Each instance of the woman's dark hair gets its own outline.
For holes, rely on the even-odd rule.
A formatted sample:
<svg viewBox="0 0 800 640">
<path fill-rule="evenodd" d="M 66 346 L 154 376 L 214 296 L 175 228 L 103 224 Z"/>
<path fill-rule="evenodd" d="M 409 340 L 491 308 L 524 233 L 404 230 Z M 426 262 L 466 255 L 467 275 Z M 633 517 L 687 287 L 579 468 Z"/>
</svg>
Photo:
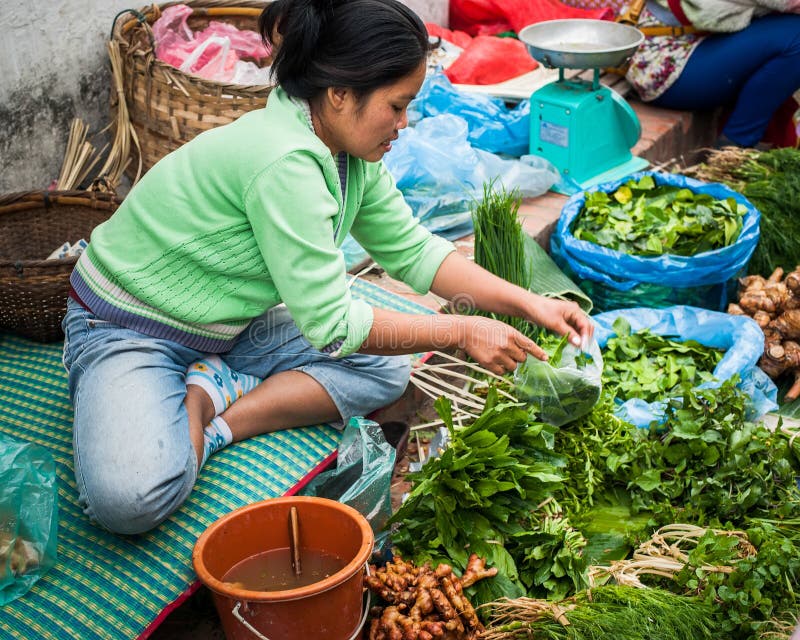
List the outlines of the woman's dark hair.
<svg viewBox="0 0 800 640">
<path fill-rule="evenodd" d="M 329 87 L 347 87 L 362 97 L 411 73 L 425 60 L 428 50 L 428 35 L 424 24 L 414 12 L 396 0 L 274 0 L 261 14 L 259 26 L 263 40 L 277 45 L 272 67 L 272 75 L 290 96 L 310 99 Z"/>
</svg>

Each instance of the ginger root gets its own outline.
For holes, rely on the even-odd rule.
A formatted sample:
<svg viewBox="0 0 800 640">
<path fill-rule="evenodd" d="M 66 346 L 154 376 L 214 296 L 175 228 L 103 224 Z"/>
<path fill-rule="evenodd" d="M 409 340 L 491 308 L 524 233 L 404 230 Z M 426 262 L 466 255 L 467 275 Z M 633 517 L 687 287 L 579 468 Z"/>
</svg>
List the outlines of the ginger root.
<svg viewBox="0 0 800 640">
<path fill-rule="evenodd" d="M 366 586 L 388 604 L 384 608 L 374 607 L 371 612 L 373 616 L 369 631 L 369 640 L 475 640 L 484 629 L 473 607 L 463 592 L 464 586 L 469 586 L 481 579 L 496 575 L 497 568 L 486 569 L 484 560 L 472 553 L 462 578 L 458 578 L 448 564 L 440 564 L 434 569 L 428 564 L 416 566 L 395 555 L 395 560 L 379 570 L 371 566 L 371 574 L 365 577 Z"/>
<path fill-rule="evenodd" d="M 783 269 L 778 268 L 766 279 L 760 276 L 747 276 L 739 280 L 740 287 L 738 304 L 730 304 L 727 312 L 736 315 L 747 315 L 753 318 L 764 332 L 764 352 L 758 364 L 771 378 L 776 379 L 790 372 L 794 377 L 794 383 L 785 396 L 786 401 L 795 400 L 800 394 L 800 344 L 796 341 L 800 340 L 800 267 L 796 267 L 795 270 L 785 275 Z"/>
<path fill-rule="evenodd" d="M 469 557 L 466 569 L 460 580 L 463 587 L 469 587 L 477 581 L 486 577 L 494 577 L 498 572 L 497 568 L 485 568 L 485 560 L 474 554 Z"/>
</svg>

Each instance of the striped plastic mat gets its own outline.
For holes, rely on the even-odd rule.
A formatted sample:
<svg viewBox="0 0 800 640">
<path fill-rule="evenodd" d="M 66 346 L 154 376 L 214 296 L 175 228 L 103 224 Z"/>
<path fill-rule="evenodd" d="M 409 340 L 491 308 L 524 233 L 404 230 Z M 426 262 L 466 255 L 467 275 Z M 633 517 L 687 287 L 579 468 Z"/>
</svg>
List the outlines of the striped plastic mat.
<svg viewBox="0 0 800 640">
<path fill-rule="evenodd" d="M 104 640 L 146 638 L 158 624 L 199 586 L 191 564 L 191 552 L 198 535 L 217 518 L 241 506 L 267 498 L 295 493 L 334 458 L 340 432 L 325 424 L 263 435 L 224 449 L 207 463 L 190 497 L 180 509 L 154 531 L 135 537 L 114 536 L 92 525 L 78 508 L 72 461 L 71 409 L 68 397 L 66 375 L 61 363 L 61 344 L 38 344 L 0 333 L 0 432 L 45 446 L 56 461 L 59 497 L 58 563 L 23 596 L 0 609 L 0 639 Z M 428 309 L 359 279 L 352 284 L 353 294 L 377 307 L 414 313 L 432 313 Z"/>
</svg>

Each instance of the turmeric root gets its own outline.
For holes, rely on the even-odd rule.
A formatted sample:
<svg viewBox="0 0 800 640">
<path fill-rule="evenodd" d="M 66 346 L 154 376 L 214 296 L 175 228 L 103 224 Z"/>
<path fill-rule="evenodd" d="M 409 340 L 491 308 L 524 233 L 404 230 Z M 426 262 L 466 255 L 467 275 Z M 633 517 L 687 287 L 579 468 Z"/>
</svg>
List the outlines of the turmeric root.
<svg viewBox="0 0 800 640">
<path fill-rule="evenodd" d="M 800 266 L 784 276 L 783 269 L 777 268 L 767 279 L 760 276 L 748 276 L 739 280 L 740 287 L 738 304 L 729 305 L 728 312 L 735 315 L 745 314 L 753 318 L 761 328 L 764 334 L 764 351 L 758 365 L 772 378 L 776 379 L 788 373 L 794 374 L 794 383 L 785 396 L 787 401 L 800 397 L 800 325 Z"/>
<path fill-rule="evenodd" d="M 772 327 L 778 331 L 784 339 L 797 340 L 800 336 L 800 309 L 790 309 L 782 313 L 771 322 Z"/>
<path fill-rule="evenodd" d="M 468 586 L 483 578 L 496 575 L 497 569 L 486 569 L 484 560 L 473 554 L 469 559 L 467 569 L 460 580 L 453 572 L 452 567 L 446 564 L 440 564 L 434 569 L 428 564 L 418 567 L 399 558 L 380 569 L 372 568 L 371 574 L 364 578 L 366 586 L 388 603 L 384 609 L 374 608 L 368 640 L 474 640 L 484 628 L 467 597 L 463 594 L 464 580 Z"/>
</svg>

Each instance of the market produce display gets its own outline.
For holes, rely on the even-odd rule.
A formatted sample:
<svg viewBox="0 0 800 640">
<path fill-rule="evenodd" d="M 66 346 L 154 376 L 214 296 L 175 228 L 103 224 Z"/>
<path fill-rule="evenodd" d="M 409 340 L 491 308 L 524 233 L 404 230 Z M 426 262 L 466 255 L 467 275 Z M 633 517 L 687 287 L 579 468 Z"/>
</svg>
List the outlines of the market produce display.
<svg viewBox="0 0 800 640">
<path fill-rule="evenodd" d="M 796 269 L 785 276 L 782 268 L 776 268 L 768 278 L 757 275 L 748 276 L 740 279 L 740 289 L 737 302 L 729 305 L 728 312 L 735 315 L 746 315 L 752 317 L 764 331 L 764 353 L 759 362 L 759 367 L 772 378 L 777 380 L 787 373 L 793 376 L 793 383 L 784 396 L 785 401 L 796 400 L 800 395 L 800 322 L 800 269 Z"/>
<path fill-rule="evenodd" d="M 685 174 L 710 182 L 720 182 L 743 194 L 761 213 L 761 238 L 749 264 L 747 272 L 766 276 L 779 267 L 791 268 L 800 263 L 800 234 L 793 231 L 800 216 L 800 149 L 782 148 L 762 152 L 734 147 L 727 147 L 719 150 L 712 150 L 704 163 L 684 170 Z"/>
<path fill-rule="evenodd" d="M 425 629 L 433 637 L 511 640 L 516 638 L 631 639 L 727 638 L 742 640 L 787 639 L 798 619 L 800 568 L 800 431 L 782 424 L 774 431 L 748 419 L 774 408 L 775 387 L 755 365 L 760 356 L 749 348 L 762 339 L 755 323 L 718 312 L 684 306 L 653 309 L 648 298 L 640 308 L 616 311 L 605 323 L 598 353 L 585 354 L 558 337 L 522 323 L 515 324 L 546 349 L 548 362 L 527 360 L 512 376 L 486 378 L 465 390 L 477 419 L 454 409 L 458 394 L 438 398 L 435 407 L 448 433 L 443 446 L 407 478 L 412 485 L 406 499 L 389 521 L 394 548 L 411 567 L 421 567 L 431 582 L 439 571 L 467 574 L 469 563 L 478 557 L 497 574 L 463 588 L 477 615 L 473 626 L 447 618 L 447 605 L 422 596 L 432 615 L 444 617 Z M 703 295 L 719 281 L 724 288 L 744 268 L 758 238 L 758 214 L 742 197 L 719 185 L 703 186 L 683 178 L 673 181 L 646 174 L 608 190 L 586 193 L 584 207 L 569 227 L 574 239 L 626 260 L 662 261 L 667 267 L 685 263 L 696 277 L 694 294 Z M 795 371 L 800 396 L 800 292 L 800 271 L 784 277 L 782 272 L 742 279 L 739 305 L 730 311 L 752 317 L 764 331 L 767 351 L 758 363 L 772 376 Z M 483 203 L 474 213 L 477 263 L 526 289 L 532 276 L 520 241 L 519 198 L 486 185 Z M 404 596 L 388 595 L 372 623 L 378 638 L 406 638 L 379 627 L 420 630 L 421 609 L 398 577 L 375 578 L 375 589 L 395 580 Z M 655 312 L 672 315 L 656 326 L 642 320 Z M 626 295 L 641 295 L 642 286 L 663 288 L 664 282 L 636 284 Z M 633 401 L 641 415 L 618 412 Z M 662 413 L 640 412 L 656 405 Z"/>
<path fill-rule="evenodd" d="M 573 223 L 572 232 L 576 238 L 632 255 L 651 256 L 666 254 L 689 256 L 732 245 L 739 238 L 746 209 L 733 198 L 717 199 L 707 194 L 695 193 L 689 189 L 670 185 L 657 185 L 652 176 L 646 175 L 637 180 L 629 181 L 610 193 L 600 190 L 587 194 L 583 208 Z"/>
<path fill-rule="evenodd" d="M 687 381 L 669 402 L 666 424 L 650 430 L 633 427 L 613 415 L 615 399 L 608 391 L 590 413 L 557 429 L 536 420 L 535 412 L 512 403 L 501 404 L 491 390 L 482 416 L 472 424 L 460 428 L 448 421 L 449 402 L 443 400 L 437 407 L 448 426 L 451 444 L 413 475 L 409 498 L 393 517 L 395 543 L 405 558 L 466 566 L 468 549 L 480 555 L 499 573 L 467 590 L 479 613 L 496 610 L 498 599 L 511 598 L 510 606 L 525 605 L 533 597 L 540 617 L 490 623 L 486 633 L 520 633 L 535 630 L 550 638 L 634 638 L 721 637 L 739 640 L 781 636 L 791 627 L 800 596 L 791 586 L 800 579 L 800 493 L 795 480 L 800 467 L 795 456 L 796 433 L 784 429 L 773 434 L 762 425 L 745 421 L 745 398 L 732 379 L 717 389 L 693 389 Z M 654 598 L 660 604 L 679 598 L 671 613 L 685 612 L 693 633 L 671 636 L 663 630 L 643 635 L 646 624 L 630 628 L 630 635 L 603 635 L 622 620 L 614 617 L 615 607 L 583 609 L 603 582 L 631 601 L 641 597 L 642 612 L 626 605 L 629 626 L 637 616 L 647 619 L 648 599 L 664 590 L 672 595 Z M 584 610 L 594 623 L 594 635 L 580 626 Z M 645 593 L 621 590 L 633 582 L 649 587 Z M 569 623 L 565 628 L 551 612 L 560 608 Z M 487 635 L 493 639 L 540 636 Z M 658 546 L 658 541 L 668 540 L 667 551 Z M 635 562 L 635 574 L 624 562 Z"/>
</svg>

